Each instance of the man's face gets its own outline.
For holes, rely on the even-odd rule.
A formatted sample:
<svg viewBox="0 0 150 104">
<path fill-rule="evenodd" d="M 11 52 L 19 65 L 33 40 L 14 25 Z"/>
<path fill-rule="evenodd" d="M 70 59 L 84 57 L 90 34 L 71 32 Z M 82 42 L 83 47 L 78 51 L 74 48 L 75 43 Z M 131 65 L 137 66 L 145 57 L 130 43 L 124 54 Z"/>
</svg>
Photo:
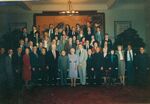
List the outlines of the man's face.
<svg viewBox="0 0 150 104">
<path fill-rule="evenodd" d="M 145 50 L 144 49 L 142 46 L 140 49 L 140 53 L 142 53 L 143 54 Z"/>
<path fill-rule="evenodd" d="M 131 50 L 132 48 L 129 44 L 128 46 L 128 50 Z"/>
<path fill-rule="evenodd" d="M 10 56 L 11 55 L 13 54 L 13 50 L 11 48 L 9 51 Z"/>
<path fill-rule="evenodd" d="M 79 45 L 79 49 L 81 50 L 82 49 L 82 45 L 80 43 Z"/>
<path fill-rule="evenodd" d="M 18 53 L 22 53 L 22 48 L 18 48 Z"/>
</svg>

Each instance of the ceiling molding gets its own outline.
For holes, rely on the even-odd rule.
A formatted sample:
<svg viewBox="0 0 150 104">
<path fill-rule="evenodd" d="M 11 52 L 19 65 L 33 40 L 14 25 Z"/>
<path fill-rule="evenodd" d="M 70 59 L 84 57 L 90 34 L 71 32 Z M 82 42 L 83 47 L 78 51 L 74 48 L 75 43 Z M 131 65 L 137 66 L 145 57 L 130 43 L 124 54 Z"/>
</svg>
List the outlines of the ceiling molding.
<svg viewBox="0 0 150 104">
<path fill-rule="evenodd" d="M 107 3 L 107 5 L 108 9 L 112 8 L 114 4 L 115 4 L 117 0 L 108 0 Z"/>
<path fill-rule="evenodd" d="M 27 10 L 32 10 L 32 6 L 31 2 L 23 1 L 22 3 Z"/>
</svg>

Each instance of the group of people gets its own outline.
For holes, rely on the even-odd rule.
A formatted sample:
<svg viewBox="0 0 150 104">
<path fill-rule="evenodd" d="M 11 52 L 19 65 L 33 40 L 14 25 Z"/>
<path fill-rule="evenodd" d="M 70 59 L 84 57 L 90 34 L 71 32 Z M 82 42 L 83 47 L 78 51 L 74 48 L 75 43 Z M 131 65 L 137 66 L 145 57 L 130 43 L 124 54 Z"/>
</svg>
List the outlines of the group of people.
<svg viewBox="0 0 150 104">
<path fill-rule="evenodd" d="M 0 81 L 0 85 L 7 82 L 8 86 L 12 87 L 16 83 L 16 85 L 22 85 L 22 81 L 27 88 L 31 85 L 38 85 L 39 81 L 43 85 L 49 84 L 50 85 L 56 85 L 61 84 L 59 85 L 65 86 L 69 83 L 71 87 L 76 87 L 76 80 L 79 78 L 81 86 L 88 85 L 86 84 L 92 85 L 96 84 L 97 85 L 103 84 L 105 85 L 109 84 L 113 84 L 119 79 L 120 84 L 124 86 L 127 84 L 130 85 L 134 85 L 137 79 L 139 84 L 143 84 L 146 83 L 147 77 L 147 73 L 149 70 L 149 61 L 148 56 L 145 52 L 144 47 L 140 47 L 139 52 L 135 52 L 130 44 L 126 48 L 121 45 L 117 45 L 117 49 L 114 49 L 113 44 L 107 33 L 103 34 L 103 32 L 98 24 L 95 24 L 93 27 L 89 21 L 84 27 L 78 24 L 74 27 L 70 28 L 70 26 L 66 25 L 63 27 L 55 27 L 52 23 L 49 28 L 42 33 L 40 33 L 38 29 L 35 25 L 29 35 L 28 31 L 27 33 L 27 28 L 24 27 L 20 33 L 17 38 L 18 40 L 17 49 L 8 49 L 7 55 L 4 48 L 0 49 Z M 60 78 L 60 83 L 58 79 L 58 78 Z M 67 79 L 70 78 L 70 81 Z"/>
</svg>

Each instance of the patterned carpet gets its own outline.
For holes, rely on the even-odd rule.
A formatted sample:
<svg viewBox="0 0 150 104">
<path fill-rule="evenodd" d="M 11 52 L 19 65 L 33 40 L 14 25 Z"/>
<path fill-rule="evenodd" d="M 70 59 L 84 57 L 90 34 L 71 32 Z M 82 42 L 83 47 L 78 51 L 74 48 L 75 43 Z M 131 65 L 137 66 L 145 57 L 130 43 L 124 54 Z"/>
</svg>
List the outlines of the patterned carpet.
<svg viewBox="0 0 150 104">
<path fill-rule="evenodd" d="M 143 104 L 146 103 L 150 103 L 150 89 L 148 88 L 129 87 L 123 87 L 125 88 L 118 87 L 114 87 L 106 88 L 101 86 L 99 87 L 85 87 L 79 86 L 75 88 L 65 87 L 67 88 L 59 87 L 43 87 L 35 88 L 35 89 L 31 91 L 27 90 L 24 91 L 23 96 L 23 104 L 132 104 L 139 103 Z"/>
</svg>

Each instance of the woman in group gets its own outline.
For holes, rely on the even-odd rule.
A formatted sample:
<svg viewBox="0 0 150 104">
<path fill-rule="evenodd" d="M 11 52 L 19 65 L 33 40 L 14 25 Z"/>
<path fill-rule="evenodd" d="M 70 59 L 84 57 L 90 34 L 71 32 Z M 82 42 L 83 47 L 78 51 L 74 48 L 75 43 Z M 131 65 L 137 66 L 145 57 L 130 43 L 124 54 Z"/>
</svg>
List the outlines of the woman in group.
<svg viewBox="0 0 150 104">
<path fill-rule="evenodd" d="M 30 52 L 29 48 L 26 48 L 25 51 L 25 53 L 23 57 L 23 80 L 25 81 L 25 85 L 28 89 L 29 85 L 29 81 L 31 80 L 31 70 L 30 57 L 29 52 Z"/>
<path fill-rule="evenodd" d="M 120 44 L 117 48 L 117 52 L 116 53 L 118 57 L 118 75 L 120 79 L 121 84 L 124 86 L 125 84 L 125 64 L 124 53 L 123 48 Z"/>
<path fill-rule="evenodd" d="M 78 57 L 75 53 L 75 49 L 73 48 L 71 48 L 70 51 L 71 54 L 68 55 L 69 59 L 69 76 L 71 79 L 71 87 L 76 87 L 76 80 L 78 76 L 78 72 L 77 68 L 78 64 Z"/>
</svg>

